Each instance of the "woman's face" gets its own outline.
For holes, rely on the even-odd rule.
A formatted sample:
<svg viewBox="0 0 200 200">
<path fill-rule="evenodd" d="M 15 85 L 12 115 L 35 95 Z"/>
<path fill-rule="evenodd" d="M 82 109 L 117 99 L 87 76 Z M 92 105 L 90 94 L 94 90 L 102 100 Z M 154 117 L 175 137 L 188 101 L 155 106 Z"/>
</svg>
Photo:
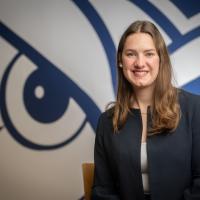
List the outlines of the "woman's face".
<svg viewBox="0 0 200 200">
<path fill-rule="evenodd" d="M 159 57 L 156 50 L 152 37 L 148 34 L 144 33 L 135 33 L 128 36 L 125 42 L 124 47 L 122 54 L 122 63 L 123 71 L 124 75 L 129 82 L 130 82 L 134 89 L 147 88 L 154 88 L 156 79 L 159 71 Z"/>
</svg>

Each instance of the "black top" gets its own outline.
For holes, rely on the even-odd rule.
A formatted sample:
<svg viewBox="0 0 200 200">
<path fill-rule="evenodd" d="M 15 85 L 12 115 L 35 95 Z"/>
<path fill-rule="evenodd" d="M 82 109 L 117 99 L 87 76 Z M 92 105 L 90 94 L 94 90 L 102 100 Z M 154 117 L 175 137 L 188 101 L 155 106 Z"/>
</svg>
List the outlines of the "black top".
<svg viewBox="0 0 200 200">
<path fill-rule="evenodd" d="M 147 137 L 147 150 L 149 173 L 149 183 L 152 200 L 200 200 L 200 97 L 181 90 L 179 97 L 181 112 L 181 118 L 177 129 L 171 133 L 167 132 L 157 135 Z M 144 200 L 144 194 L 142 180 L 140 156 L 141 146 L 142 120 L 139 109 L 132 109 L 128 116 L 125 126 L 118 133 L 114 134 L 112 124 L 112 118 L 106 111 L 100 116 L 96 132 L 94 160 L 95 158 L 95 166 L 94 183 L 92 193 L 92 200 Z"/>
</svg>

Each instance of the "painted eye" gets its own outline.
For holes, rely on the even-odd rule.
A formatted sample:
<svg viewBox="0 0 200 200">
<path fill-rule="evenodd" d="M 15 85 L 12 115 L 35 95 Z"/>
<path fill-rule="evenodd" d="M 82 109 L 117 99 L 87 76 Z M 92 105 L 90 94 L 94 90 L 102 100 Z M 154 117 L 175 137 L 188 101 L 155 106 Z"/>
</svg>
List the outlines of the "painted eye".
<svg viewBox="0 0 200 200">
<path fill-rule="evenodd" d="M 88 95 L 78 87 L 78 85 L 74 82 L 65 74 L 43 56 L 10 30 L 4 25 L 0 23 L 2 32 L 1 33 L 3 38 L 14 47 L 17 52 L 13 57 L 5 70 L 2 80 L 0 93 L 1 101 L 1 112 L 4 124 L 13 138 L 23 145 L 29 148 L 43 150 L 58 148 L 65 145 L 75 138 L 81 131 L 87 122 L 89 122 L 92 128 L 95 129 L 100 110 Z M 71 119 L 72 113 L 77 117 L 72 121 Z"/>
</svg>

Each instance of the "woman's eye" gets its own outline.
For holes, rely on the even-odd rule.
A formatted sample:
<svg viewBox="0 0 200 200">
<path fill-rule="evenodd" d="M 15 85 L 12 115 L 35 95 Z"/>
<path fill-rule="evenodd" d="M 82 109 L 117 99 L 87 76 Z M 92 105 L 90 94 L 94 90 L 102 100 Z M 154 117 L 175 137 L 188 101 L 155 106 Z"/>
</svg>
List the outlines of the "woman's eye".
<svg viewBox="0 0 200 200">
<path fill-rule="evenodd" d="M 149 57 L 150 57 L 154 56 L 154 53 L 147 53 L 146 56 Z"/>
<path fill-rule="evenodd" d="M 133 57 L 137 55 L 133 53 L 127 53 L 127 55 L 126 53 L 127 57 Z"/>
</svg>

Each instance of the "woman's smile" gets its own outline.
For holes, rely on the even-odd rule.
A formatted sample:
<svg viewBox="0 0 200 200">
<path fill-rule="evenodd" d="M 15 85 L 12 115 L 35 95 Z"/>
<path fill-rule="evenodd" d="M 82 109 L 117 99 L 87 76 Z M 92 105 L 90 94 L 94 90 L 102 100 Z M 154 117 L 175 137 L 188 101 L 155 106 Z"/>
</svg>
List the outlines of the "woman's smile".
<svg viewBox="0 0 200 200">
<path fill-rule="evenodd" d="M 132 70 L 133 73 L 135 77 L 141 78 L 145 77 L 148 73 L 148 71 L 142 70 Z"/>
</svg>

